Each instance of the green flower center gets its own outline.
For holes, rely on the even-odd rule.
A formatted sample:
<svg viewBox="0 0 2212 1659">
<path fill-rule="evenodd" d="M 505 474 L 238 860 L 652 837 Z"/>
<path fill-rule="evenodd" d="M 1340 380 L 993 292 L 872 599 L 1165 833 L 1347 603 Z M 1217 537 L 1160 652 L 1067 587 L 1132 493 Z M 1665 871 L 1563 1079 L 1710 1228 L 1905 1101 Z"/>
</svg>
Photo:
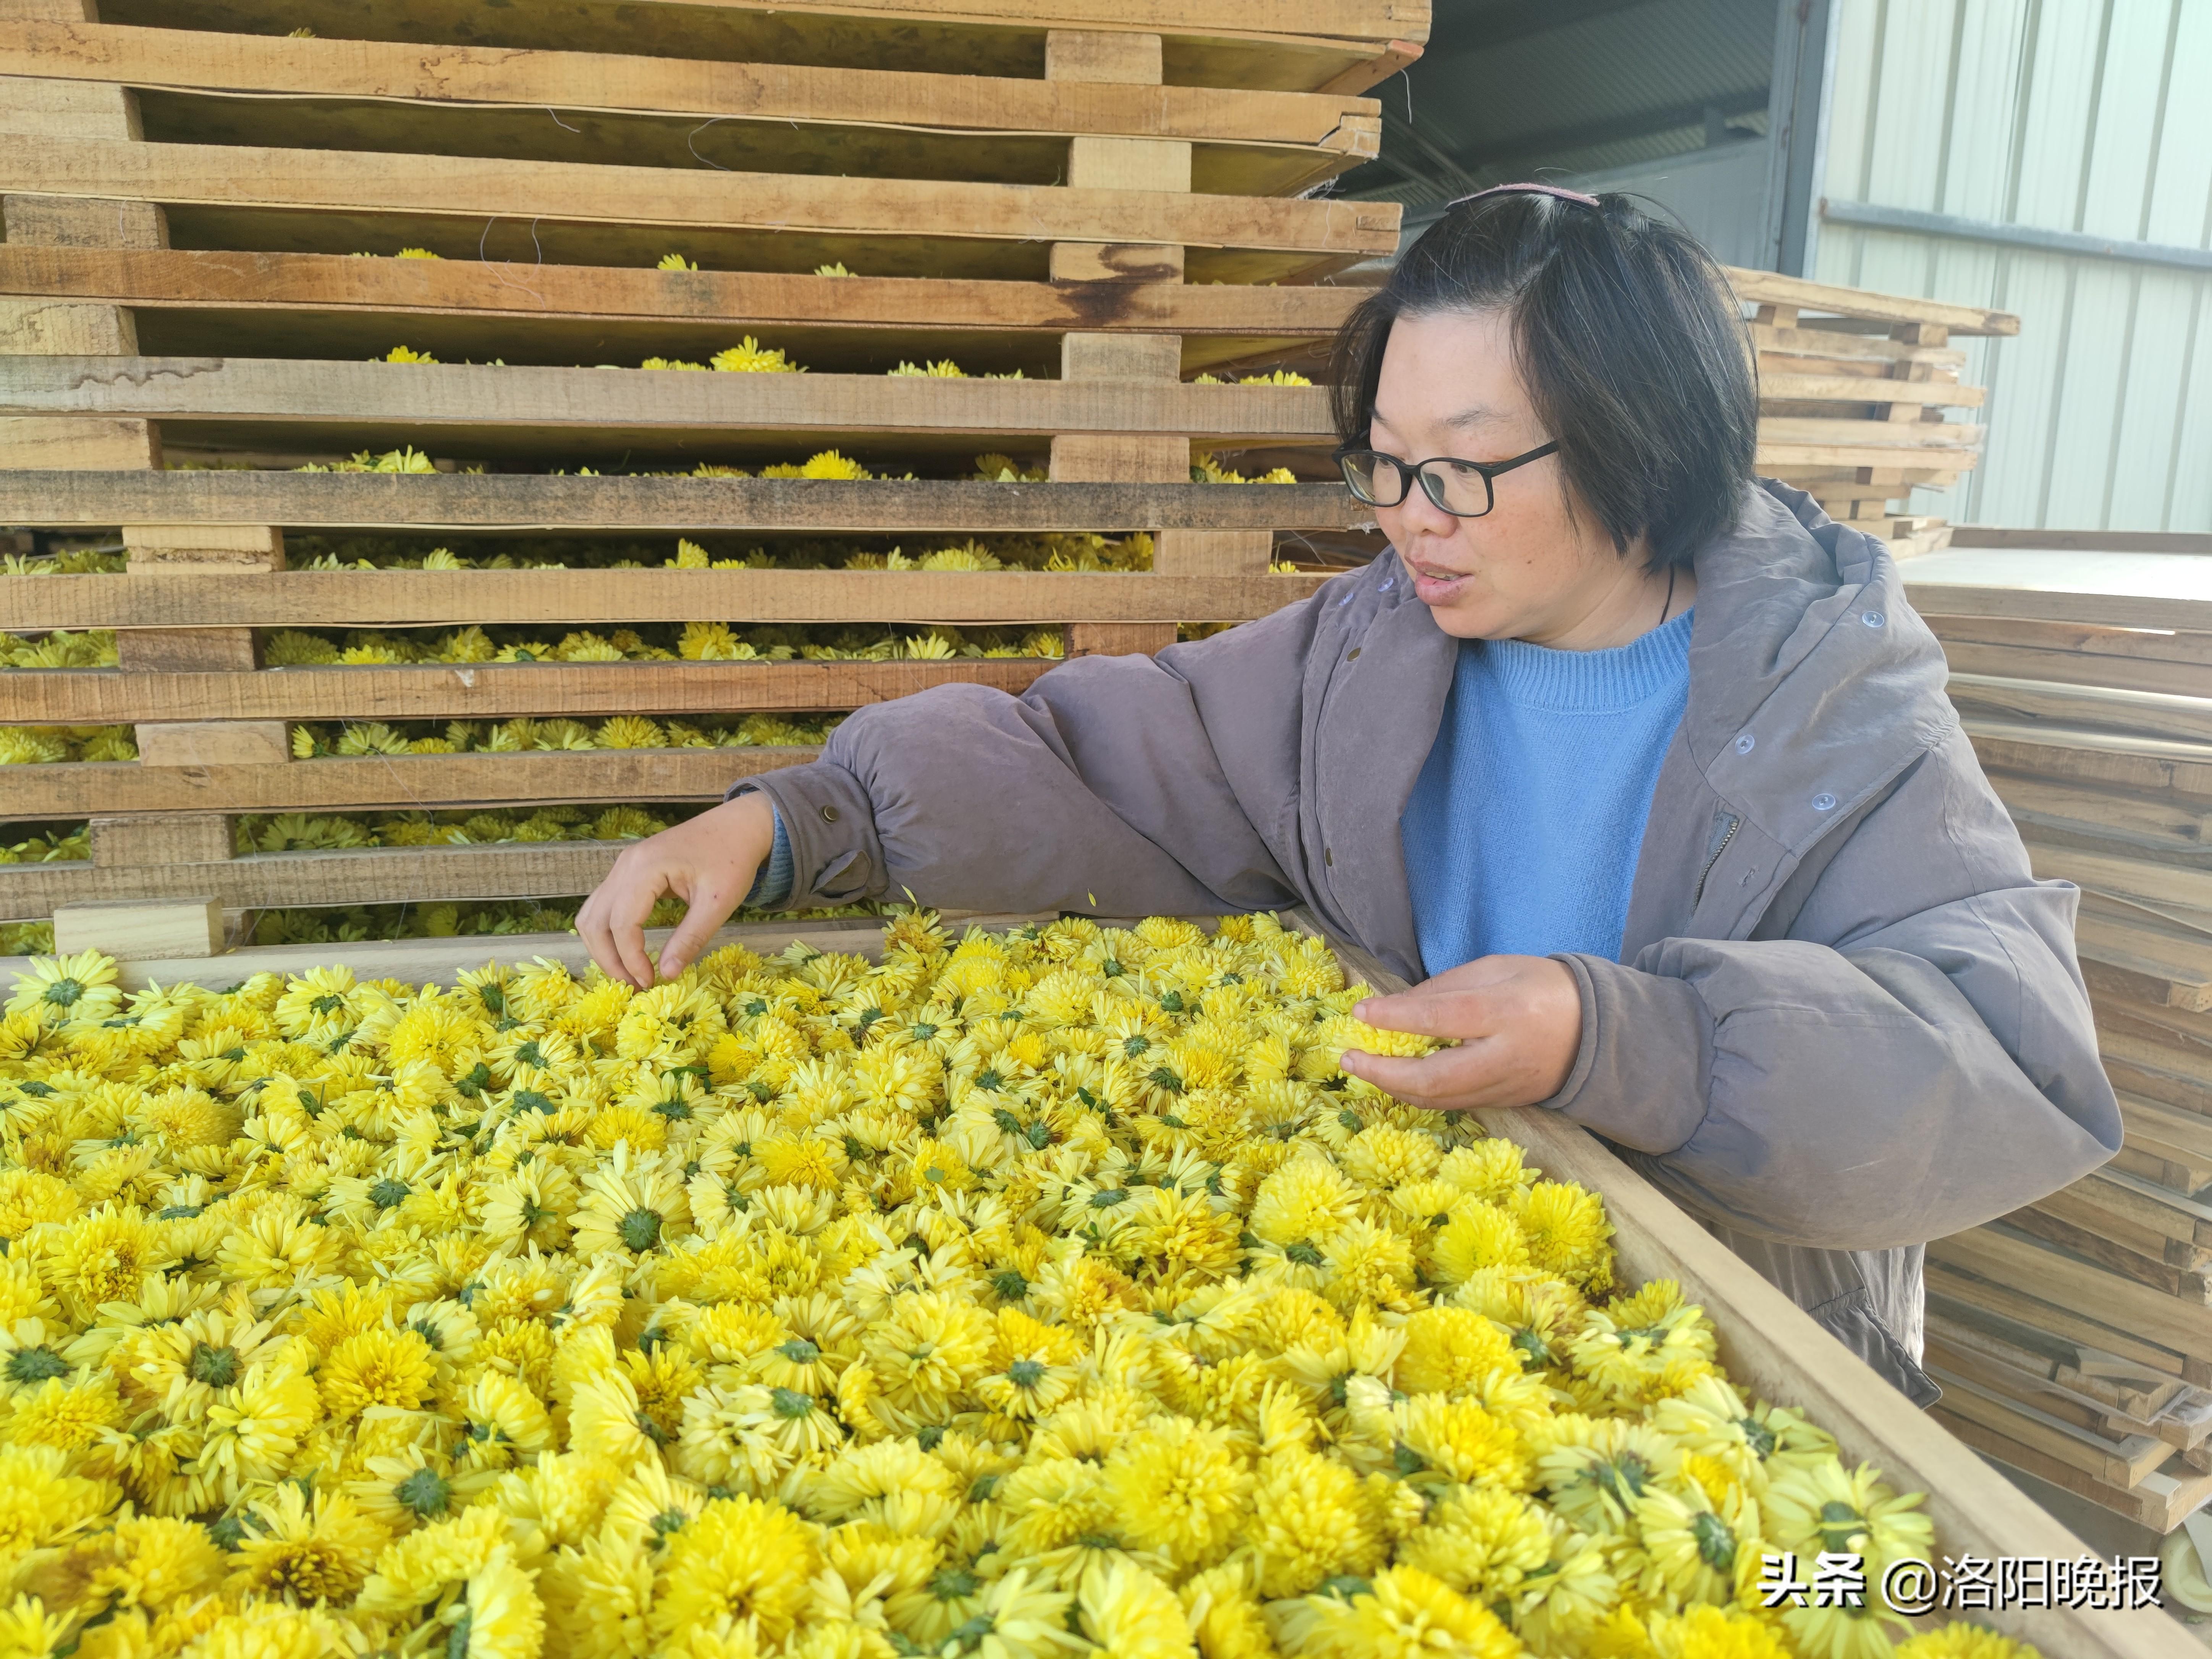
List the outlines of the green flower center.
<svg viewBox="0 0 2212 1659">
<path fill-rule="evenodd" d="M 1285 1259 L 1300 1265 L 1317 1267 L 1323 1265 L 1323 1258 L 1319 1249 L 1309 1241 L 1299 1241 L 1285 1247 L 1284 1253 Z"/>
<path fill-rule="evenodd" d="M 770 1391 L 771 1407 L 777 1416 L 787 1420 L 796 1420 L 811 1415 L 816 1403 L 810 1395 L 779 1386 Z"/>
<path fill-rule="evenodd" d="M 66 1362 L 51 1349 L 44 1346 L 31 1346 L 16 1350 L 8 1359 L 6 1371 L 9 1380 L 17 1383 L 27 1384 L 66 1376 L 70 1369 Z"/>
<path fill-rule="evenodd" d="M 195 1382 L 214 1388 L 229 1387 L 235 1383 L 241 1370 L 240 1358 L 233 1346 L 212 1346 L 205 1342 L 197 1342 L 187 1361 L 187 1371 Z"/>
<path fill-rule="evenodd" d="M 1699 1512 L 1692 1516 L 1690 1530 L 1702 1560 L 1717 1572 L 1726 1572 L 1733 1567 L 1736 1545 L 1732 1530 L 1718 1516 L 1707 1512 Z"/>
<path fill-rule="evenodd" d="M 380 1210 L 393 1208 L 404 1200 L 411 1190 L 408 1183 L 394 1177 L 384 1177 L 374 1183 L 368 1189 L 368 1196 L 371 1203 Z"/>
<path fill-rule="evenodd" d="M 1127 1201 L 1128 1194 L 1125 1189 L 1115 1188 L 1102 1189 L 1093 1194 L 1089 1201 L 1091 1207 L 1103 1209 L 1114 1207 Z"/>
<path fill-rule="evenodd" d="M 1185 1086 L 1182 1079 L 1164 1066 L 1153 1070 L 1149 1076 L 1149 1081 L 1156 1086 L 1171 1093 L 1179 1095 L 1183 1092 Z"/>
<path fill-rule="evenodd" d="M 1142 1033 L 1130 1035 L 1121 1044 L 1126 1058 L 1135 1060 L 1148 1051 L 1152 1045 L 1150 1039 Z"/>
<path fill-rule="evenodd" d="M 428 1468 L 418 1469 L 397 1484 L 392 1490 L 396 1501 L 419 1517 L 426 1518 L 446 1514 L 453 1491 L 451 1484 Z"/>
<path fill-rule="evenodd" d="M 820 1351 L 817 1345 L 805 1338 L 794 1338 L 779 1346 L 775 1352 L 794 1364 L 811 1364 L 820 1358 Z"/>
<path fill-rule="evenodd" d="M 309 1006 L 312 1012 L 318 1015 L 325 1015 L 337 1012 L 345 1006 L 343 997 L 333 994 L 325 994 L 313 1000 Z"/>
<path fill-rule="evenodd" d="M 642 1253 L 655 1249 L 659 1240 L 664 1219 L 657 1211 L 641 1206 L 632 1210 L 622 1218 L 618 1226 L 618 1234 L 623 1244 L 634 1252 Z"/>
<path fill-rule="evenodd" d="M 56 981 L 48 986 L 44 993 L 44 1000 L 49 1003 L 65 1008 L 70 1006 L 82 996 L 86 988 L 76 978 L 64 977 Z"/>
<path fill-rule="evenodd" d="M 556 1109 L 552 1100 L 542 1091 L 526 1089 L 515 1091 L 512 1097 L 512 1103 L 517 1112 L 532 1111 L 550 1115 Z"/>
<path fill-rule="evenodd" d="M 1850 1504 L 1837 1500 L 1823 1503 L 1820 1514 L 1820 1530 L 1825 1549 L 1832 1553 L 1850 1552 L 1852 1539 L 1869 1531 L 1869 1523 Z"/>
<path fill-rule="evenodd" d="M 1747 1446 L 1762 1462 L 1772 1456 L 1778 1447 L 1778 1437 L 1774 1431 L 1754 1419 L 1747 1417 L 1737 1420 L 1737 1425 L 1745 1436 Z"/>
<path fill-rule="evenodd" d="M 932 1595 L 939 1601 L 951 1601 L 971 1596 L 976 1593 L 980 1582 L 974 1575 L 957 1568 L 948 1568 L 938 1572 L 932 1580 L 930 1587 Z"/>
<path fill-rule="evenodd" d="M 1010 1381 L 1017 1386 L 1027 1389 L 1034 1389 L 1043 1379 L 1047 1369 L 1042 1362 L 1030 1358 L 1017 1359 L 1010 1364 L 1007 1373 Z"/>
<path fill-rule="evenodd" d="M 467 1659 L 472 1625 L 472 1613 L 465 1605 L 458 1620 L 450 1630 L 445 1645 L 445 1659 Z"/>
<path fill-rule="evenodd" d="M 1018 1270 L 1011 1268 L 999 1272 L 991 1278 L 992 1288 L 1001 1299 L 1011 1302 L 1020 1301 L 1026 1297 L 1030 1285 Z"/>
</svg>

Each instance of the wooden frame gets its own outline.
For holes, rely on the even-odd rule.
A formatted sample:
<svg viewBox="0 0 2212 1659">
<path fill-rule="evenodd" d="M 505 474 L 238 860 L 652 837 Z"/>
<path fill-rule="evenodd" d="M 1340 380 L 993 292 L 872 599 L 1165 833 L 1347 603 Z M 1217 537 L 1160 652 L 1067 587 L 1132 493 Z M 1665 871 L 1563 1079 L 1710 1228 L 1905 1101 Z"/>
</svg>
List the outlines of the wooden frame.
<svg viewBox="0 0 2212 1659">
<path fill-rule="evenodd" d="M 1942 1553 L 2074 1559 L 2087 1552 L 2080 1541 L 1880 1377 L 1630 1167 L 1580 1127 L 1546 1112 L 1483 1112 L 1486 1127 L 1520 1142 L 1547 1177 L 1577 1182 L 1601 1195 L 1613 1227 L 1617 1267 L 1624 1284 L 1670 1279 L 1713 1320 L 1729 1375 L 1745 1392 L 1798 1409 L 1838 1440 L 1846 1462 L 1873 1462 L 1897 1491 L 1923 1491 Z M 359 973 L 444 981 L 491 957 L 546 955 L 579 967 L 586 958 L 574 935 L 245 951 L 206 959 L 125 964 L 125 984 L 204 976 L 214 967 L 219 984 L 260 969 L 295 973 L 316 963 L 344 960 Z M 2066 1659 L 2176 1659 L 2199 1650 L 2189 1635 L 2159 1613 L 2012 1609 L 1974 1615 L 1981 1621 Z M 757 925 L 721 930 L 713 943 L 741 942 L 769 951 L 797 939 L 817 949 L 863 951 L 881 934 L 861 925 Z M 1348 972 L 1387 992 L 1403 986 L 1362 952 L 1336 945 Z M 986 926 L 1027 918 L 973 917 Z M 1307 917 L 1292 917 L 1310 932 L 1323 932 Z M 0 977 L 21 963 L 0 958 Z"/>
<path fill-rule="evenodd" d="M 1025 572 L 662 569 L 624 570 L 617 583 L 598 570 L 354 571 L 245 572 L 210 583 L 195 575 L 91 575 L 0 583 L 0 628 L 384 627 L 463 623 L 489 619 L 586 626 L 717 617 L 776 623 L 841 622 L 984 625 L 1077 621 L 1171 623 L 1183 618 L 1244 621 L 1310 595 L 1321 579 L 1303 575 L 1204 576 Z"/>
</svg>

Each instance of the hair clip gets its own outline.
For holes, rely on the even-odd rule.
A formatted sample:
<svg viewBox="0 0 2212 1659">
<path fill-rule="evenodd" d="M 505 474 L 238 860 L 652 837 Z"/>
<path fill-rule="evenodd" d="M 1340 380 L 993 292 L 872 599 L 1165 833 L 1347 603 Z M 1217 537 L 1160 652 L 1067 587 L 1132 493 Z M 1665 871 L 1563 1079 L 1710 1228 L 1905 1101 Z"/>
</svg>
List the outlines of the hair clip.
<svg viewBox="0 0 2212 1659">
<path fill-rule="evenodd" d="M 1595 208 L 1601 206 L 1598 199 L 1591 195 L 1562 187 L 1533 182 L 1520 182 L 1498 185 L 1455 199 L 1447 204 L 1446 211 L 1484 198 L 1503 193 L 1540 193 Z"/>
</svg>

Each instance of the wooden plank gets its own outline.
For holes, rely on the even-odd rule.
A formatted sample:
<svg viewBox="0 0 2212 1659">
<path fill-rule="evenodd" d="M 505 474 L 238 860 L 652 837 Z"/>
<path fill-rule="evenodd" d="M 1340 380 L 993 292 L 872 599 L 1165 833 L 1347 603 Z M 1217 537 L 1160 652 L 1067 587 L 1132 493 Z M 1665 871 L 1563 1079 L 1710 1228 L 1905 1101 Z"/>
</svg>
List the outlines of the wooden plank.
<svg viewBox="0 0 2212 1659">
<path fill-rule="evenodd" d="M 846 710 L 945 684 L 978 684 L 1018 694 L 1054 664 L 1052 659 L 957 659 L 939 661 L 642 662 L 312 666 L 245 672 L 124 673 L 104 670 L 0 672 L 0 718 L 20 724 L 83 726 L 172 720 L 485 719 L 557 713 L 572 717 Z"/>
<path fill-rule="evenodd" d="M 38 22 L 17 24 L 0 47 L 0 74 L 124 83 L 137 88 L 542 109 L 704 115 L 726 119 L 887 126 L 980 136 L 1013 132 L 1061 136 L 1091 134 L 1307 148 L 1362 159 L 1376 154 L 1376 100 L 1340 95 L 1176 86 L 1150 88 L 991 76 L 356 40 L 297 39 L 183 29 Z"/>
<path fill-rule="evenodd" d="M 2193 662 L 1983 643 L 1944 638 L 1945 656 L 1954 673 L 1979 677 L 2091 685 L 2121 690 L 2212 698 L 2212 666 Z"/>
<path fill-rule="evenodd" d="M 558 842 L 252 854 L 221 862 L 108 868 L 88 863 L 0 866 L 0 919 L 42 920 L 63 904 L 88 900 L 159 900 L 210 894 L 227 908 L 262 908 L 578 896 L 589 892 L 603 879 L 626 842 Z"/>
<path fill-rule="evenodd" d="M 2152 1436 L 2132 1436 L 2116 1443 L 2048 1410 L 2004 1396 L 2000 1391 L 1946 1368 L 1936 1367 L 1930 1372 L 1945 1389 L 1944 1407 L 1950 1414 L 1990 1428 L 2113 1486 L 2132 1488 L 2168 1460 L 2173 1449 Z"/>
<path fill-rule="evenodd" d="M 2078 551 L 2112 551 L 2199 555 L 2212 554 L 2212 532 L 2046 529 L 1979 525 L 1958 526 L 1954 544 L 1960 548 Z"/>
<path fill-rule="evenodd" d="M 9 775 L 9 813 L 15 818 L 77 817 L 96 811 L 125 813 L 219 809 L 228 812 L 327 811 L 368 808 L 429 809 L 598 802 L 716 800 L 738 779 L 816 759 L 817 747 L 748 746 L 708 748 L 337 757 L 280 765 L 159 767 L 125 763 L 56 764 L 19 768 Z"/>
<path fill-rule="evenodd" d="M 501 262 L 370 258 L 316 253 L 36 247 L 0 243 L 0 295 L 104 301 L 143 307 L 240 308 L 257 313 L 420 314 L 726 324 L 736 328 L 805 325 L 908 331 L 921 328 L 1054 332 L 1073 328 L 1242 337 L 1322 337 L 1333 334 L 1367 290 L 1351 287 L 1126 283 L 1092 284 L 894 276 L 824 277 L 775 271 L 675 271 L 550 264 L 534 268 L 525 283 Z"/>
<path fill-rule="evenodd" d="M 1952 701 L 1964 709 L 2016 721 L 2047 720 L 2075 729 L 2105 726 L 2139 735 L 2197 744 L 2212 742 L 2212 698 L 2001 678 L 1954 672 L 1948 682 Z"/>
<path fill-rule="evenodd" d="M 2212 744 L 1974 717 L 1962 722 L 1984 766 L 2074 783 L 2187 800 L 2212 799 Z"/>
<path fill-rule="evenodd" d="M 220 990 L 264 972 L 290 975 L 342 960 L 362 979 L 393 977 L 410 985 L 429 982 L 453 985 L 459 974 L 495 962 L 524 963 L 544 958 L 581 975 L 592 960 L 580 937 L 566 933 L 356 941 L 345 944 L 244 946 L 210 957 L 118 959 L 118 984 L 133 992 L 152 984 L 195 983 Z M 799 942 L 818 951 L 833 950 L 880 957 L 882 923 L 872 917 L 728 924 L 711 936 L 708 951 L 738 943 L 768 955 Z M 9 984 L 27 969 L 32 957 L 0 956 L 0 984 Z M 647 947 L 656 954 L 675 929 L 646 929 Z"/>
<path fill-rule="evenodd" d="M 1886 373 L 1894 366 L 1923 366 L 1932 370 L 1956 371 L 1964 368 L 1967 356 L 1963 349 L 1941 346 L 1923 346 L 1874 335 L 1845 334 L 1826 330 L 1778 326 L 1753 322 L 1748 327 L 1753 343 L 1764 362 L 1770 356 L 1787 360 L 1815 360 L 1832 363 L 1852 363 L 1870 373 Z"/>
<path fill-rule="evenodd" d="M 1803 311 L 1905 324 L 1933 324 L 1959 334 L 2016 335 L 2021 330 L 2017 315 L 1907 296 L 1884 295 L 1765 271 L 1730 267 L 1726 274 L 1739 299 L 1747 303 L 1793 307 Z"/>
<path fill-rule="evenodd" d="M 2033 872 L 2040 878 L 2069 880 L 2084 888 L 2155 907 L 2171 907 L 2185 913 L 2212 914 L 2212 872 L 2051 843 L 2030 837 L 2026 842 Z"/>
<path fill-rule="evenodd" d="M 2092 991 L 2134 998 L 2148 1004 L 2201 1012 L 2212 1009 L 2212 941 L 2190 937 L 2180 931 L 2097 914 L 2085 907 L 2076 922 L 2076 948 Z"/>
<path fill-rule="evenodd" d="M 1988 778 L 2017 823 L 2063 830 L 2138 847 L 2153 853 L 2195 854 L 2212 852 L 2212 802 L 2184 803 L 2090 788 L 1993 769 Z"/>
<path fill-rule="evenodd" d="M 2157 629 L 2106 628 L 2077 622 L 1950 617 L 1923 613 L 1923 618 L 1945 644 L 1970 643 L 2015 648 L 2052 655 L 2080 655 L 2116 670 L 2131 664 L 2153 661 L 2204 668 L 2208 685 L 2212 685 L 2212 634 Z"/>
<path fill-rule="evenodd" d="M 2212 633 L 2212 599 L 2081 590 L 2077 588 L 2012 586 L 1914 580 L 1911 567 L 1906 567 L 1906 596 L 1919 613 L 2080 623 L 2120 629 L 2160 629 Z"/>
<path fill-rule="evenodd" d="M 12 141 L 8 180 L 15 192 L 213 207 L 552 219 L 574 222 L 884 237 L 940 237 L 1001 241 L 1166 242 L 1188 246 L 1374 258 L 1395 251 L 1399 204 L 903 179 L 849 178 L 351 151 L 21 137 Z"/>
<path fill-rule="evenodd" d="M 2102 1480 L 1940 1404 L 1931 1408 L 1931 1416 L 1965 1443 L 1998 1462 L 2022 1470 L 2162 1534 L 2172 1531 L 2212 1492 L 2212 1476 L 2193 1475 L 2185 1481 L 2158 1473 L 2142 1487 L 2130 1489 Z"/>
<path fill-rule="evenodd" d="M 2212 1308 L 2184 1301 L 2033 1238 L 1987 1226 L 1929 1243 L 1928 1259 L 2002 1285 L 2033 1285 L 2040 1299 L 2053 1298 L 2071 1305 L 2096 1309 L 2145 1340 L 2197 1358 L 2212 1358 Z"/>
<path fill-rule="evenodd" d="M 61 906 L 53 915 L 55 951 L 62 955 L 93 949 L 114 957 L 196 958 L 212 956 L 223 946 L 224 927 L 221 907 L 211 899 L 194 898 L 143 903 L 133 901 L 80 902 Z"/>
<path fill-rule="evenodd" d="M 1954 1304 L 2113 1353 L 2132 1363 L 2179 1378 L 2186 1363 L 2182 1354 L 2059 1305 L 2032 1297 L 2008 1285 L 1954 1269 L 1931 1256 L 1926 1266 L 1926 1280 L 1930 1308 Z"/>
<path fill-rule="evenodd" d="M 794 529 L 827 533 L 1034 532 L 1051 531 L 1348 529 L 1367 523 L 1372 514 L 1335 483 L 1236 487 L 1206 484 L 984 483 L 937 479 L 868 480 L 522 476 L 490 474 L 327 474 L 219 471 L 0 471 L 0 523 L 56 528 L 98 527 L 137 522 L 280 525 L 297 529 L 690 531 Z"/>
<path fill-rule="evenodd" d="M 1986 437 L 1986 427 L 1978 424 L 1927 421 L 1905 422 L 1842 418 L 1762 416 L 1758 427 L 1760 453 L 1788 453 L 1796 450 L 1880 450 L 1888 464 L 1897 464 L 1900 453 L 1922 465 L 1958 465 L 1952 452 L 1974 451 Z"/>
<path fill-rule="evenodd" d="M 617 368 L 303 362 L 279 359 L 40 357 L 14 358 L 0 393 L 0 415 L 135 416 L 285 422 L 289 426 L 571 428 L 610 427 L 641 432 L 697 427 L 727 433 L 1054 434 L 1070 433 L 1178 433 L 1226 444 L 1326 440 L 1331 431 L 1325 388 L 832 374 L 746 374 Z"/>
<path fill-rule="evenodd" d="M 590 570 L 293 572 L 230 577 L 217 584 L 167 575 L 88 575 L 0 581 L 0 628 L 18 632 L 58 628 L 234 626 L 280 627 L 423 625 L 504 620 L 599 625 L 717 617 L 757 623 L 868 622 L 989 625 L 1036 622 L 1161 622 L 1253 619 L 1309 596 L 1322 579 L 1283 574 L 1230 578 L 1124 574 L 665 569 Z"/>
<path fill-rule="evenodd" d="M 1984 388 L 1952 383 L 1899 380 L 1844 375 L 1800 374 L 1761 374 L 1759 383 L 1760 401 L 1776 400 L 1901 404 L 1936 407 L 1981 407 L 1986 398 Z"/>
</svg>

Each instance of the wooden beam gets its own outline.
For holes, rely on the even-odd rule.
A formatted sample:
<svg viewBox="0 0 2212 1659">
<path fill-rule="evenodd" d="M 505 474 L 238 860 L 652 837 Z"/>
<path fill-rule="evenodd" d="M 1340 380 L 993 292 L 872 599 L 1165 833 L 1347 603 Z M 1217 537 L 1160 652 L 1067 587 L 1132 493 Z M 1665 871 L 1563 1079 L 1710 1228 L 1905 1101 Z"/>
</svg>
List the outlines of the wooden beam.
<svg viewBox="0 0 2212 1659">
<path fill-rule="evenodd" d="M 1041 185 L 676 169 L 374 152 L 54 139 L 15 138 L 8 161 L 10 189 L 26 194 L 155 201 L 167 205 L 554 219 L 574 222 L 902 238 L 922 236 L 1004 241 L 1170 242 L 1198 246 L 1374 257 L 1395 251 L 1399 204 L 1328 199 L 1280 199 Z"/>
<path fill-rule="evenodd" d="M 277 359 L 36 356 L 13 359 L 0 390 L 0 415 L 131 416 L 276 422 L 303 428 L 520 428 L 550 431 L 612 428 L 642 432 L 708 429 L 721 434 L 1058 435 L 1062 434 L 1178 433 L 1227 446 L 1326 440 L 1331 433 L 1325 388 L 838 374 L 731 374 L 617 368 L 309 362 Z"/>
<path fill-rule="evenodd" d="M 75 817 L 93 814 L 180 811 L 274 812 L 351 811 L 371 808 L 432 810 L 574 803 L 717 800 L 738 779 L 811 761 L 821 752 L 813 747 L 743 746 L 736 747 L 337 757 L 277 765 L 166 768 L 125 763 L 55 764 L 11 768 L 8 811 L 15 818 Z"/>
<path fill-rule="evenodd" d="M 571 897 L 587 893 L 599 884 L 628 842 L 563 842 L 255 854 L 220 862 L 111 868 L 88 863 L 0 866 L 0 920 L 43 920 L 64 904 L 94 900 L 162 900 L 210 895 L 227 909 Z"/>
<path fill-rule="evenodd" d="M 799 530 L 825 533 L 1025 533 L 1057 531 L 1352 529 L 1371 522 L 1371 513 L 1336 484 L 1233 486 L 1187 484 L 987 483 L 931 479 L 846 480 L 428 474 L 334 474 L 221 471 L 0 471 L 0 523 L 54 528 L 108 527 L 131 523 L 276 525 L 295 529 L 370 529 L 479 532 Z"/>
<path fill-rule="evenodd" d="M 1376 154 L 1379 104 L 1357 96 L 1181 86 L 1139 88 L 1006 77 L 361 40 L 299 39 L 214 31 L 58 23 L 17 24 L 0 46 L 0 74 L 120 83 L 132 88 L 513 108 L 707 116 L 730 119 L 921 129 L 985 139 L 1008 133 L 1117 136 L 1309 149 L 1346 157 Z"/>
<path fill-rule="evenodd" d="M 1133 283 L 1075 284 L 971 279 L 854 276 L 842 279 L 770 271 L 676 271 L 550 264 L 532 267 L 526 282 L 504 262 L 402 259 L 313 253 L 46 247 L 0 243 L 0 295 L 108 301 L 140 307 L 228 308 L 333 314 L 377 313 L 726 324 L 735 328 L 805 325 L 866 330 L 959 329 L 1054 333 L 1072 329 L 1270 337 L 1332 335 L 1367 291 L 1358 288 Z"/>
<path fill-rule="evenodd" d="M 2105 727 L 2154 738 L 2163 738 L 2197 744 L 2212 743 L 2212 697 L 2112 689 L 2105 686 L 1995 678 L 1954 672 L 1948 678 L 1948 693 L 1955 705 L 2014 722 L 2045 720 L 2068 727 Z"/>
<path fill-rule="evenodd" d="M 0 627 L 16 632 L 56 629 L 221 626 L 292 627 L 432 625 L 498 620 L 591 625 L 719 617 L 755 623 L 841 622 L 939 623 L 966 626 L 1060 622 L 1161 622 L 1253 619 L 1311 594 L 1321 578 L 1272 574 L 1230 578 L 1107 574 L 717 570 L 305 571 L 235 576 L 214 584 L 173 575 L 92 575 L 0 580 Z"/>
<path fill-rule="evenodd" d="M 1841 374 L 1767 374 L 1760 377 L 1759 392 L 1761 400 L 1802 400 L 1901 404 L 1947 407 L 1981 407 L 1985 401 L 1985 389 L 1952 382 L 1922 382 Z"/>
<path fill-rule="evenodd" d="M 2212 632 L 2212 598 L 2191 599 L 2055 588 L 2036 588 L 1914 581 L 1907 566 L 1906 596 L 1921 614 L 2069 622 L 2106 627 Z"/>
<path fill-rule="evenodd" d="M 2093 787 L 2192 800 L 2212 799 L 2212 744 L 1972 718 L 1963 724 L 1984 767 L 2054 778 Z"/>
<path fill-rule="evenodd" d="M 1052 659 L 957 659 L 940 661 L 640 662 L 298 666 L 261 672 L 119 672 L 104 670 L 17 670 L 0 672 L 0 718 L 15 724 L 88 726 L 189 719 L 325 720 L 493 719 L 557 713 L 573 717 L 849 710 L 945 684 L 976 684 L 1018 693 L 1054 665 Z"/>
<path fill-rule="evenodd" d="M 1954 333 L 1976 335 L 2017 335 L 2021 319 L 2011 313 L 1911 297 L 1881 294 L 1770 272 L 1729 267 L 1725 273 L 1738 298 L 1747 303 L 1795 307 L 1802 311 L 1904 324 L 1927 323 L 1945 327 Z"/>
</svg>

